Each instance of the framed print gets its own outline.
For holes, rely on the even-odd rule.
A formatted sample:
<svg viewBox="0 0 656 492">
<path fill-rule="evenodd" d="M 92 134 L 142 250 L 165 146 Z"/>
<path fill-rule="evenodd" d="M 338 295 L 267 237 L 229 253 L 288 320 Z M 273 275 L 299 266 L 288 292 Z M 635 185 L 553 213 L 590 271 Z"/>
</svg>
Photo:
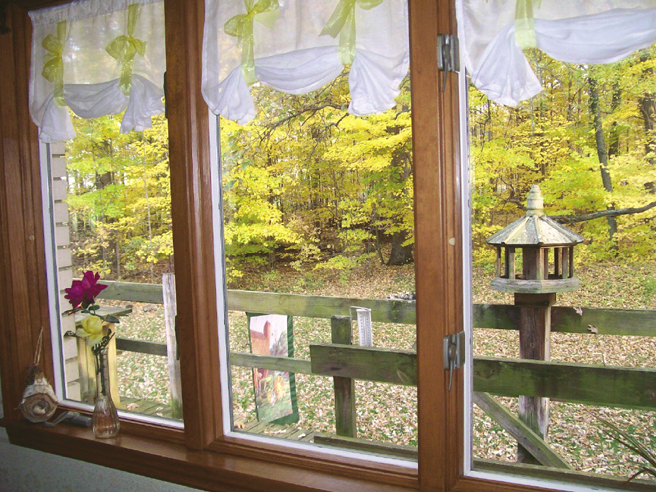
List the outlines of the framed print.
<svg viewBox="0 0 656 492">
<path fill-rule="evenodd" d="M 286 424 L 298 422 L 299 418 L 294 373 L 257 368 L 253 368 L 254 391 L 258 421 L 280 424 Z M 256 355 L 262 355 L 282 357 L 293 357 L 293 324 L 291 316 L 275 315 L 248 314 L 248 324 L 251 352 Z"/>
</svg>

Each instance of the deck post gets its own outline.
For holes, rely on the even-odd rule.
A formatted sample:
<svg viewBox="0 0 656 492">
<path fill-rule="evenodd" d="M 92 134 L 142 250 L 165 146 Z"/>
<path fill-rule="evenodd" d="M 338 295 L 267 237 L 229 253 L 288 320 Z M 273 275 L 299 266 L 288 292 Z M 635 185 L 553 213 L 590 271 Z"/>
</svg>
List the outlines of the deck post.
<svg viewBox="0 0 656 492">
<path fill-rule="evenodd" d="M 339 436 L 351 437 L 355 438 L 357 434 L 356 416 L 355 383 L 352 378 L 340 377 L 334 377 L 336 433 Z M 331 316 L 331 339 L 332 343 L 352 345 L 352 330 L 350 317 L 342 316 Z"/>
<path fill-rule="evenodd" d="M 177 312 L 176 303 L 175 278 L 174 274 L 168 273 L 164 273 L 162 279 L 163 298 L 167 345 L 168 368 L 171 399 L 171 417 L 174 419 L 183 419 L 182 399 L 180 369 L 180 362 L 178 356 L 176 333 L 176 316 Z"/>
<path fill-rule="evenodd" d="M 520 321 L 519 325 L 520 341 L 520 358 L 525 359 L 550 361 L 551 309 L 556 299 L 556 293 L 538 294 L 519 294 L 515 293 L 515 305 L 520 306 Z M 546 441 L 548 436 L 549 416 L 549 398 L 520 396 L 518 411 L 520 420 Z M 539 464 L 532 454 L 520 444 L 518 444 L 518 462 Z"/>
</svg>

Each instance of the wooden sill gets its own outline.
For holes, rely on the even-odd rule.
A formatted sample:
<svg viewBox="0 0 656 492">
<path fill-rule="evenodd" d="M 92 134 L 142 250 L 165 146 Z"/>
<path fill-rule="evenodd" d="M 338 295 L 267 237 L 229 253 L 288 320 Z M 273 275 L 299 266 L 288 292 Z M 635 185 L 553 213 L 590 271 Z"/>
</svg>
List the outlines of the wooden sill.
<svg viewBox="0 0 656 492">
<path fill-rule="evenodd" d="M 54 428 L 48 428 L 22 421 L 4 421 L 11 444 L 59 455 L 157 479 L 206 490 L 239 492 L 271 490 L 298 491 L 329 491 L 340 492 L 352 490 L 360 492 L 410 492 L 417 488 L 382 483 L 363 479 L 351 478 L 322 471 L 302 469 L 284 464 L 211 451 L 190 451 L 181 443 L 136 435 L 126 432 L 114 439 L 96 440 L 90 430 L 61 424 Z"/>
<path fill-rule="evenodd" d="M 628 482 L 626 478 L 620 478 L 588 472 L 584 472 L 544 466 L 518 463 L 501 462 L 483 459 L 474 459 L 474 465 L 475 471 L 495 473 L 499 477 L 504 476 L 511 480 L 518 477 L 528 479 L 543 480 L 564 485 L 570 487 L 578 485 L 590 487 L 600 490 L 615 491 L 631 491 L 640 492 L 655 491 L 654 482 L 638 479 Z M 526 490 L 527 486 L 512 486 L 508 484 L 493 483 L 490 478 L 462 478 L 453 492 L 483 492 L 501 490 L 507 491 L 520 490 Z M 541 491 L 554 491 L 545 484 L 544 488 L 534 487 L 530 490 Z"/>
</svg>

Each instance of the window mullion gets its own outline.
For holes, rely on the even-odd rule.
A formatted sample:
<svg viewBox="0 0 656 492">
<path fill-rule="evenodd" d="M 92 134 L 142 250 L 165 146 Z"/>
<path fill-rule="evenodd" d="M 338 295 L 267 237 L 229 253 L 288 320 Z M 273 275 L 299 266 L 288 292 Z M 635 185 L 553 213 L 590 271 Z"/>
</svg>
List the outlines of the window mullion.
<svg viewBox="0 0 656 492">
<path fill-rule="evenodd" d="M 441 87 L 443 74 L 437 71 L 437 34 L 455 33 L 454 4 L 453 0 L 439 0 L 432 2 L 410 1 L 411 64 L 413 89 L 413 126 L 415 130 L 413 144 L 415 167 L 415 198 L 417 313 L 419 404 L 419 476 L 422 491 L 444 490 L 457 479 L 462 455 L 462 422 L 461 413 L 462 378 L 459 371 L 455 374 L 452 393 L 447 391 L 447 379 L 443 366 L 441 346 L 444 335 L 462 331 L 462 237 L 459 181 L 457 76 L 449 73 L 445 87 Z"/>
<path fill-rule="evenodd" d="M 203 449 L 222 434 L 219 366 L 219 357 L 212 221 L 212 201 L 208 112 L 200 91 L 201 79 L 201 50 L 203 26 L 203 1 L 165 0 L 167 73 L 166 101 L 169 124 L 173 237 L 176 255 L 177 325 L 180 351 L 183 405 L 187 446 L 193 449 Z"/>
</svg>

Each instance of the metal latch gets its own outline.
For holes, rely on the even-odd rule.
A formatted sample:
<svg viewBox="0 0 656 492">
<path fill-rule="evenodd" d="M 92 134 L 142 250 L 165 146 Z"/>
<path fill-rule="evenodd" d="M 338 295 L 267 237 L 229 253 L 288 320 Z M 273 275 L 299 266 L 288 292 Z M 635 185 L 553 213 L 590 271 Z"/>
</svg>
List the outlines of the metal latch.
<svg viewBox="0 0 656 492">
<path fill-rule="evenodd" d="M 457 73 L 459 70 L 459 52 L 458 39 L 456 35 L 448 34 L 440 34 L 438 37 L 438 51 L 437 55 L 438 61 L 438 69 L 443 72 L 442 92 L 445 92 L 448 72 L 453 72 Z"/>
<path fill-rule="evenodd" d="M 466 346 L 465 332 L 462 331 L 458 333 L 445 336 L 443 342 L 443 351 L 444 369 L 449 371 L 449 384 L 448 389 L 451 390 L 454 369 L 463 367 L 465 362 Z"/>
</svg>

